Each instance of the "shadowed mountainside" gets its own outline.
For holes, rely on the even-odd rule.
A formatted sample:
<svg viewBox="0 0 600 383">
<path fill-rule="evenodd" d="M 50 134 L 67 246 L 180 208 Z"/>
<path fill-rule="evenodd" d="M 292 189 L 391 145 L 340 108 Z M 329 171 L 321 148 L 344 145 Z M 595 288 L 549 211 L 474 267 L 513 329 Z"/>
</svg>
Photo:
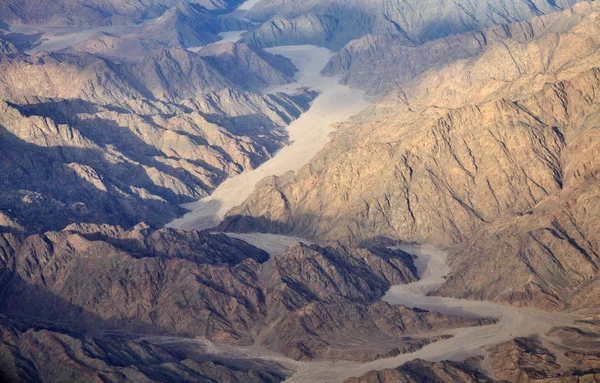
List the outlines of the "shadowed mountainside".
<svg viewBox="0 0 600 383">
<path fill-rule="evenodd" d="M 40 328 L 23 328 L 21 324 L 3 323 L 0 327 L 0 362 L 2 366 L 0 373 L 0 380 L 7 383 L 26 382 L 36 383 L 43 382 L 159 382 L 163 381 L 196 382 L 226 382 L 239 383 L 248 382 L 271 383 L 283 381 L 287 373 L 278 366 L 270 366 L 232 361 L 224 361 L 151 343 L 130 337 L 94 337 L 56 330 L 51 330 Z"/>
<path fill-rule="evenodd" d="M 182 2 L 178 0 L 153 0 L 149 1 L 133 0 L 106 0 L 102 1 L 84 0 L 59 0 L 42 2 L 31 0 L 16 1 L 10 0 L 1 0 L 0 5 L 0 21 L 9 24 L 64 26 L 91 26 L 125 24 L 161 16 L 169 9 L 183 3 L 201 6 L 209 10 L 219 12 L 231 10 L 238 6 L 243 1 L 211 0 L 194 0 Z"/>
<path fill-rule="evenodd" d="M 1 235 L 0 312 L 10 317 L 35 320 L 39 323 L 50 323 L 57 328 L 83 328 L 95 331 L 112 330 L 206 338 L 215 342 L 242 345 L 255 343 L 298 360 L 329 357 L 366 360 L 416 349 L 441 337 L 410 336 L 459 327 L 489 324 L 493 321 L 450 316 L 378 302 L 392 284 L 401 284 L 416 280 L 412 256 L 383 248 L 355 249 L 295 245 L 276 258 L 268 259 L 267 254 L 241 241 L 221 235 L 165 229 L 154 231 L 141 224 L 129 231 L 113 226 L 73 225 L 62 231 L 30 236 L 7 234 Z M 365 348 L 360 345 L 366 337 L 374 343 Z"/>
</svg>

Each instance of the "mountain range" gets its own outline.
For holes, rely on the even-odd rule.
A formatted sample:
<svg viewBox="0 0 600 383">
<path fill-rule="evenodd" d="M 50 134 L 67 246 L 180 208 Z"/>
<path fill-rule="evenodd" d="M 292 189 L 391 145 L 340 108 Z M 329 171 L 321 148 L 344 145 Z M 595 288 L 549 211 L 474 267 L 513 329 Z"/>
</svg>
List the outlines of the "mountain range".
<svg viewBox="0 0 600 383">
<path fill-rule="evenodd" d="M 445 36 L 477 30 L 499 24 L 506 24 L 561 10 L 573 5 L 578 1 L 570 0 L 551 1 L 545 0 L 515 0 L 455 1 L 435 0 L 419 1 L 415 0 L 401 1 L 378 0 L 366 2 L 358 0 L 329 1 L 315 0 L 276 0 L 278 1 L 260 1 L 248 14 L 250 20 L 261 22 L 261 26 L 247 35 L 246 40 L 265 46 L 308 43 L 326 46 L 338 50 L 351 41 L 369 34 L 398 36 L 406 40 L 417 44 Z"/>
<path fill-rule="evenodd" d="M 89 54 L 41 53 L 33 55 L 5 55 L 0 62 L 2 111 L 0 118 L 3 134 L 2 161 L 5 167 L 1 206 L 30 230 L 61 229 L 70 223 L 79 221 L 134 224 L 143 221 L 153 224 L 164 224 L 183 212 L 176 204 L 203 197 L 228 175 L 256 167 L 286 143 L 282 127 L 303 112 L 316 94 L 309 91 L 293 96 L 282 94 L 263 95 L 258 92 L 264 86 L 291 82 L 295 69 L 289 61 L 245 45 L 230 45 L 212 55 L 195 53 L 176 48 L 154 51 L 136 64 L 118 64 Z"/>
<path fill-rule="evenodd" d="M 568 0 L 373 0 L 233 0 L 61 0 L 52 2 L 0 0 L 0 287 L 0 382 L 284 382 L 573 382 L 600 381 L 600 183 L 600 121 L 600 2 Z M 351 119 L 320 127 L 354 98 L 366 101 Z M 183 229 L 171 228 L 190 208 L 204 213 Z M 248 196 L 221 219 L 213 209 Z M 280 157 L 299 162 L 282 166 Z"/>
<path fill-rule="evenodd" d="M 545 28 L 523 40 L 521 35 L 491 43 L 474 58 L 458 59 L 439 70 L 430 71 L 411 79 L 362 114 L 358 122 L 340 130 L 330 144 L 308 165 L 297 173 L 266 180 L 243 205 L 235 209 L 222 227 L 225 231 L 267 231 L 297 235 L 319 241 L 339 241 L 350 244 L 370 243 L 375 239 L 411 241 L 457 247 L 450 256 L 454 271 L 439 292 L 445 295 L 502 301 L 554 309 L 568 307 L 574 295 L 597 277 L 598 263 L 597 212 L 596 207 L 598 162 L 593 154 L 597 151 L 595 90 L 598 85 L 596 28 L 598 11 L 595 4 L 583 3 L 568 13 L 513 26 L 518 32 L 533 24 L 544 24 Z M 483 270 L 494 269 L 495 279 L 488 278 Z"/>
</svg>

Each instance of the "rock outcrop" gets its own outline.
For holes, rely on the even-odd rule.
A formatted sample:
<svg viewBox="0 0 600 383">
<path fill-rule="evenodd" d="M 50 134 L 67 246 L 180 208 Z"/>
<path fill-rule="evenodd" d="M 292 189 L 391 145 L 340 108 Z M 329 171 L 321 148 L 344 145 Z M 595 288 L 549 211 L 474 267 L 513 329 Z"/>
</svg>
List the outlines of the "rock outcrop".
<svg viewBox="0 0 600 383">
<path fill-rule="evenodd" d="M 206 338 L 219 343 L 242 345 L 256 343 L 296 359 L 333 358 L 367 360 L 420 347 L 439 338 L 423 336 L 427 331 L 486 324 L 491 321 L 449 316 L 377 302 L 392 284 L 402 284 L 416 279 L 411 256 L 405 253 L 381 248 L 367 249 L 325 248 L 301 245 L 292 246 L 284 254 L 269 260 L 267 254 L 241 241 L 221 235 L 163 229 L 155 232 L 142 224 L 131 230 L 105 225 L 72 225 L 61 231 L 25 237 L 13 234 L 2 234 L 0 248 L 0 312 L 10 317 L 72 330 L 133 332 Z M 373 340 L 363 348 L 364 338 Z M 410 336 L 421 333 L 418 339 Z"/>
<path fill-rule="evenodd" d="M 12 210 L 29 231 L 57 230 L 73 222 L 88 222 L 132 225 L 142 220 L 161 226 L 184 212 L 177 204 L 194 201 L 205 196 L 228 176 L 258 166 L 286 143 L 286 135 L 282 128 L 306 110 L 316 94 L 308 90 L 297 95 L 274 94 L 264 95 L 258 93 L 264 86 L 291 82 L 296 68 L 287 60 L 244 45 L 234 45 L 229 50 L 200 55 L 180 49 L 154 51 L 140 63 L 118 64 L 86 54 L 41 53 L 33 56 L 13 55 L 0 57 L 0 100 L 0 128 L 3 138 L 0 158 L 4 166 L 0 210 Z"/>
<path fill-rule="evenodd" d="M 415 359 L 395 369 L 388 369 L 380 371 L 371 371 L 358 378 L 350 378 L 345 380 L 344 383 L 377 383 L 381 382 L 390 383 L 418 383 L 423 382 L 466 383 L 491 383 L 492 380 L 463 363 L 450 362 L 446 361 L 438 362 L 430 362 L 419 359 Z"/>
<path fill-rule="evenodd" d="M 378 371 L 371 371 L 358 378 L 347 379 L 344 383 L 372 383 L 387 382 L 392 383 L 451 382 L 472 382 L 483 383 L 498 381 L 516 383 L 540 383 L 563 382 L 567 383 L 596 382 L 600 377 L 600 360 L 597 353 L 582 350 L 581 346 L 586 347 L 581 343 L 574 349 L 569 346 L 564 351 L 564 346 L 552 345 L 559 348 L 553 351 L 549 350 L 538 340 L 527 338 L 517 338 L 512 341 L 495 346 L 486 351 L 486 356 L 484 360 L 471 359 L 463 363 L 445 361 L 439 362 L 430 362 L 418 359 L 408 362 L 397 368 Z M 557 355 L 562 352 L 559 365 Z"/>
<path fill-rule="evenodd" d="M 153 344 L 146 340 L 140 340 L 130 337 L 93 337 L 39 328 L 23 328 L 21 324 L 14 325 L 10 323 L 0 324 L 0 381 L 8 383 L 26 382 L 31 383 L 88 382 L 157 382 L 162 381 L 199 382 L 245 382 L 272 383 L 284 380 L 287 372 L 279 370 L 275 367 L 229 362 L 218 360 L 211 360 L 209 356 L 187 352 L 166 346 Z"/>
<path fill-rule="evenodd" d="M 293 234 L 320 241 L 339 241 L 356 244 L 386 239 L 432 243 L 442 246 L 462 245 L 451 257 L 454 272 L 440 292 L 446 295 L 505 301 L 548 308 L 563 308 L 572 295 L 598 277 L 597 197 L 599 164 L 595 155 L 600 144 L 595 127 L 598 107 L 597 91 L 600 81 L 597 68 L 598 24 L 599 11 L 594 3 L 587 12 L 566 11 L 566 19 L 579 21 L 553 24 L 551 31 L 564 27 L 559 33 L 545 33 L 522 42 L 519 37 L 492 43 L 477 57 L 455 62 L 438 71 L 427 72 L 385 97 L 375 106 L 341 129 L 333 140 L 313 161 L 298 172 L 265 180 L 245 203 L 232 211 L 221 227 L 228 231 L 267 231 Z"/>
<path fill-rule="evenodd" d="M 550 382 L 557 381 L 570 383 L 587 382 L 592 382 L 600 378 L 600 360 L 597 353 L 585 351 L 585 344 L 580 343 L 574 348 L 567 346 L 567 350 L 563 351 L 560 346 L 554 350 L 550 350 L 538 340 L 523 338 L 517 338 L 510 342 L 491 348 L 488 352 L 490 374 L 495 378 L 504 381 L 520 383 L 537 382 Z"/>
</svg>

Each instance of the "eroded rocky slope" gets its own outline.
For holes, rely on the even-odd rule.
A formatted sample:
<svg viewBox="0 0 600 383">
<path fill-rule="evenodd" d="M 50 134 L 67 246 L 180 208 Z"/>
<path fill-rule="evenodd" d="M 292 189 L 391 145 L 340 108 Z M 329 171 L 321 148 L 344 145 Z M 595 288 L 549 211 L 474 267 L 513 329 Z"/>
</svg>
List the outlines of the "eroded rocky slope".
<svg viewBox="0 0 600 383">
<path fill-rule="evenodd" d="M 227 230 L 264 230 L 295 234 L 318 240 L 357 243 L 388 239 L 438 244 L 442 246 L 463 245 L 451 257 L 454 271 L 441 294 L 504 301 L 550 308 L 563 308 L 573 294 L 597 278 L 598 259 L 597 208 L 598 141 L 596 128 L 598 76 L 598 11 L 594 3 L 585 13 L 566 11 L 566 18 L 574 17 L 577 21 L 553 25 L 552 31 L 524 41 L 517 37 L 492 43 L 474 58 L 457 61 L 438 71 L 429 71 L 392 92 L 350 126 L 345 126 L 323 152 L 299 172 L 264 181 L 245 204 L 233 210 L 222 227 Z"/>
<path fill-rule="evenodd" d="M 573 0 L 555 1 L 523 1 L 519 0 L 503 1 L 490 0 L 473 2 L 456 2 L 441 0 L 417 1 L 373 1 L 367 2 L 356 0 L 333 1 L 325 0 L 278 0 L 258 2 L 248 14 L 249 19 L 263 23 L 260 27 L 245 36 L 248 41 L 265 46 L 306 43 L 322 45 L 338 50 L 352 40 L 360 38 L 368 34 L 385 35 L 398 35 L 410 41 L 417 43 L 454 34 L 480 29 L 494 25 L 503 24 L 529 19 L 533 17 L 567 8 L 578 1 Z"/>
<path fill-rule="evenodd" d="M 452 62 L 477 56 L 490 46 L 505 41 L 510 45 L 514 41 L 525 43 L 549 34 L 559 33 L 580 22 L 591 11 L 597 7 L 596 3 L 580 2 L 567 12 L 557 12 L 517 23 L 500 25 L 479 31 L 452 35 L 420 44 L 416 44 L 401 35 L 369 35 L 350 42 L 333 57 L 322 72 L 328 75 L 343 75 L 343 83 L 366 90 L 372 94 L 384 94 L 417 77 L 428 70 L 439 69 Z"/>
<path fill-rule="evenodd" d="M 372 371 L 358 378 L 349 378 L 343 383 L 376 383 L 380 382 L 391 383 L 409 383 L 432 382 L 457 383 L 461 382 L 470 383 L 487 383 L 492 381 L 480 373 L 474 370 L 464 363 L 446 362 L 430 362 L 419 359 L 415 359 L 395 369 L 391 369 L 379 371 Z"/>
<path fill-rule="evenodd" d="M 269 383 L 283 381 L 287 373 L 276 367 L 246 365 L 209 359 L 205 356 L 184 353 L 179 350 L 132 338 L 104 337 L 100 338 L 40 328 L 30 328 L 8 322 L 0 325 L 0 380 L 7 383 L 18 382 L 29 382 L 33 383 L 46 382 L 159 382 L 164 381 L 195 382 L 251 382 Z"/>
<path fill-rule="evenodd" d="M 139 333 L 175 335 L 205 338 L 220 343 L 243 345 L 256 343 L 296 359 L 339 358 L 366 360 L 418 348 L 440 337 L 425 337 L 426 332 L 466 326 L 489 324 L 490 320 L 477 320 L 444 315 L 377 302 L 392 284 L 408 283 L 416 278 L 412 258 L 406 253 L 379 248 L 367 249 L 325 248 L 301 245 L 292 246 L 284 254 L 269 260 L 266 253 L 242 242 L 225 236 L 165 229 L 154 231 L 142 225 L 127 231 L 113 226 L 73 225 L 62 231 L 24 237 L 16 234 L 2 234 L 1 253 L 0 312 L 10 317 L 65 328 L 99 332 L 110 330 Z M 374 342 L 366 348 L 361 345 L 366 337 Z"/>
<path fill-rule="evenodd" d="M 563 338 L 558 344 L 556 339 L 542 342 L 531 338 L 517 338 L 508 342 L 487 349 L 485 358 L 476 358 L 460 363 L 446 361 L 438 362 L 430 362 L 418 359 L 408 362 L 397 368 L 379 371 L 372 371 L 358 378 L 347 379 L 344 383 L 377 383 L 382 382 L 391 383 L 444 382 L 492 382 L 496 381 L 520 383 L 539 382 L 560 382 L 571 383 L 596 382 L 600 377 L 600 361 L 597 349 L 593 348 L 599 334 L 570 328 L 556 328 L 550 333 Z"/>
<path fill-rule="evenodd" d="M 0 210 L 11 210 L 29 231 L 60 229 L 72 222 L 103 222 L 130 225 L 143 221 L 156 225 L 168 222 L 184 211 L 176 205 L 203 197 L 228 176 L 258 166 L 286 143 L 286 135 L 282 128 L 306 109 L 316 94 L 308 91 L 294 96 L 279 94 L 261 95 L 258 91 L 268 85 L 291 82 L 296 69 L 289 61 L 245 45 L 228 45 L 226 50 L 201 55 L 176 48 L 151 52 L 143 61 L 133 64 L 119 64 L 87 54 L 40 53 L 32 56 L 6 55 L 0 57 L 0 124 L 2 132 L 3 191 L 1 195 Z"/>
</svg>

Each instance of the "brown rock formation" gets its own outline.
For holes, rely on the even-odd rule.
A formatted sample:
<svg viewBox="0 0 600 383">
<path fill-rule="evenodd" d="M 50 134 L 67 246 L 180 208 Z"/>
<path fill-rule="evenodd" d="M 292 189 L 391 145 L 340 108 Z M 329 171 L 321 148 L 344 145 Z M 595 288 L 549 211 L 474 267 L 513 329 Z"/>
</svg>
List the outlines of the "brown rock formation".
<svg viewBox="0 0 600 383">
<path fill-rule="evenodd" d="M 339 241 L 357 243 L 386 239 L 433 243 L 442 246 L 461 244 L 450 256 L 454 272 L 440 292 L 446 295 L 505 301 L 548 308 L 559 308 L 598 275 L 597 198 L 599 164 L 595 156 L 599 143 L 596 131 L 597 91 L 600 81 L 595 64 L 597 60 L 599 10 L 594 7 L 584 13 L 566 11 L 564 18 L 578 22 L 560 22 L 552 28 L 565 27 L 561 34 L 544 33 L 531 40 L 520 42 L 518 38 L 491 44 L 476 58 L 458 61 L 438 71 L 430 71 L 384 98 L 375 107 L 361 115 L 355 123 L 345 125 L 325 150 L 299 172 L 264 181 L 244 204 L 230 212 L 222 227 L 226 230 L 254 230 L 291 233 L 320 241 Z"/>
<path fill-rule="evenodd" d="M 145 340 L 138 340 L 131 338 L 96 338 L 64 332 L 42 329 L 21 329 L 10 324 L 0 324 L 0 380 L 7 383 L 28 382 L 56 383 L 61 382 L 157 382 L 166 380 L 184 382 L 228 382 L 235 383 L 252 382 L 269 383 L 282 381 L 285 377 L 284 372 L 267 366 L 249 366 L 237 365 L 217 360 L 207 360 L 206 356 L 195 355 L 160 345 L 154 345 Z"/>
<path fill-rule="evenodd" d="M 544 346 L 538 341 L 527 338 L 517 338 L 512 341 L 493 347 L 487 351 L 487 355 L 484 361 L 470 360 L 465 363 L 459 363 L 446 361 L 438 362 L 430 362 L 418 359 L 406 363 L 395 369 L 368 372 L 361 377 L 347 379 L 344 383 L 379 383 L 462 382 L 489 382 L 498 381 L 514 383 L 550 383 L 559 382 L 572 383 L 595 382 L 600 378 L 600 361 L 595 354 L 583 351 L 566 351 L 561 361 L 564 365 L 557 364 L 557 355 Z M 577 347 L 581 347 L 583 343 L 579 343 Z"/>
<path fill-rule="evenodd" d="M 268 261 L 265 253 L 241 241 L 224 236 L 167 229 L 153 231 L 143 224 L 130 231 L 107 225 L 73 225 L 62 231 L 24 237 L 8 234 L 1 235 L 0 312 L 10 316 L 52 325 L 59 328 L 127 331 L 170 334 L 207 338 L 220 343 L 246 344 L 257 343 L 297 359 L 327 357 L 367 360 L 383 355 L 418 348 L 440 337 L 428 339 L 422 336 L 428 331 L 483 324 L 489 321 L 448 316 L 377 302 L 392 284 L 406 283 L 415 279 L 412 257 L 402 252 L 383 249 L 360 250 L 299 245 L 291 247 L 282 255 Z M 365 338 L 374 341 L 360 350 Z M 422 339 L 411 338 L 418 333 Z"/>
<path fill-rule="evenodd" d="M 395 369 L 390 369 L 379 371 L 372 371 L 367 373 L 359 378 L 351 378 L 344 381 L 344 383 L 418 383 L 424 382 L 455 383 L 487 383 L 493 381 L 465 364 L 445 361 L 436 363 L 415 359 Z"/>
<path fill-rule="evenodd" d="M 54 54 L 41 53 L 33 56 L 15 55 L 0 57 L 0 98 L 7 100 L 0 103 L 0 133 L 3 137 L 0 157 L 5 171 L 1 177 L 3 190 L 0 194 L 0 210 L 12 210 L 29 231 L 60 229 L 73 222 L 89 222 L 131 225 L 143 220 L 155 225 L 165 224 L 184 212 L 177 204 L 192 201 L 205 196 L 228 176 L 259 165 L 286 143 L 283 127 L 305 110 L 316 94 L 308 91 L 292 96 L 281 94 L 262 95 L 256 92 L 263 86 L 290 82 L 296 69 L 287 60 L 247 46 L 234 46 L 231 54 L 200 55 L 179 49 L 155 51 L 140 63 L 119 65 L 90 55 Z"/>
<path fill-rule="evenodd" d="M 539 382 L 565 382 L 570 383 L 593 382 L 600 378 L 600 360 L 592 354 L 580 350 L 576 351 L 572 350 L 565 352 L 565 356 L 562 360 L 562 367 L 558 362 L 556 352 L 552 352 L 538 341 L 525 338 L 518 338 L 510 342 L 499 345 L 489 350 L 490 372 L 495 378 L 503 381 L 520 383 Z"/>
</svg>

